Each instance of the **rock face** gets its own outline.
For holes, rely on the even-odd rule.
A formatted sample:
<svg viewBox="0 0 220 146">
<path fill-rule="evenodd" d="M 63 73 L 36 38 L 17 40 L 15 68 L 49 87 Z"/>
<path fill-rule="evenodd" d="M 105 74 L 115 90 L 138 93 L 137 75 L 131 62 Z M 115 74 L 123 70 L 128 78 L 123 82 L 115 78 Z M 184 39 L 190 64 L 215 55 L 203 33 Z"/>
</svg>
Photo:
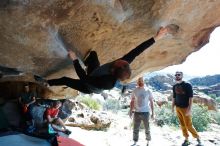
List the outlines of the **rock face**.
<svg viewBox="0 0 220 146">
<path fill-rule="evenodd" d="M 109 114 L 105 112 L 97 111 L 91 109 L 81 103 L 77 101 L 74 101 L 70 103 L 73 103 L 72 112 L 72 113 L 65 123 L 65 124 L 69 126 L 78 127 L 89 130 L 93 129 L 94 130 L 104 130 L 110 127 L 112 120 L 109 116 Z"/>
<path fill-rule="evenodd" d="M 104 130 L 110 127 L 111 123 L 111 119 L 108 117 L 107 113 L 95 112 L 92 113 L 91 111 L 83 111 L 83 113 L 79 113 L 75 112 L 76 116 L 72 116 L 68 118 L 68 120 L 65 124 L 68 126 L 78 127 L 89 130 Z"/>
<path fill-rule="evenodd" d="M 66 49 L 72 49 L 78 54 L 79 58 L 83 58 L 90 48 L 96 51 L 99 55 L 100 62 L 103 63 L 119 58 L 142 42 L 154 35 L 160 26 L 164 26 L 168 24 L 175 24 L 179 26 L 180 30 L 174 37 L 169 36 L 158 42 L 153 46 L 138 57 L 131 65 L 133 71 L 132 80 L 145 72 L 158 70 L 170 65 L 181 63 L 191 53 L 198 50 L 209 41 L 209 35 L 220 23 L 219 10 L 220 1 L 216 0 L 208 0 L 201 3 L 199 0 L 189 1 L 179 1 L 171 0 L 167 1 L 157 0 L 146 1 L 120 0 L 71 0 L 73 1 L 65 0 L 1 0 L 0 5 L 0 66 L 7 67 L 23 72 L 28 72 L 42 76 L 48 79 L 65 75 L 72 77 L 76 77 L 71 62 L 67 57 L 67 53 Z M 1 70 L 0 78 L 3 74 Z"/>
<path fill-rule="evenodd" d="M 215 100 L 208 96 L 200 92 L 196 92 L 193 97 L 193 101 L 194 103 L 198 103 L 203 105 L 209 108 L 207 109 L 209 110 L 213 110 L 218 111 L 217 106 L 217 104 Z"/>
</svg>

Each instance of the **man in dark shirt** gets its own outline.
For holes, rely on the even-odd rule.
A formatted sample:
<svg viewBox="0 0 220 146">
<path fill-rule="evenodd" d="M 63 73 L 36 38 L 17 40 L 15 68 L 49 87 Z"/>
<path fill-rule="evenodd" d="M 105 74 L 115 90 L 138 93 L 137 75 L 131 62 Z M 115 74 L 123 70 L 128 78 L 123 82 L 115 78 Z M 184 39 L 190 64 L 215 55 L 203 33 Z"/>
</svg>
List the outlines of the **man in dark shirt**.
<svg viewBox="0 0 220 146">
<path fill-rule="evenodd" d="M 26 124 L 29 128 L 29 129 L 33 129 L 34 127 L 34 120 L 32 114 L 32 112 L 33 106 L 36 101 L 36 93 L 31 91 L 29 86 L 28 84 L 24 86 L 24 91 L 19 97 L 19 103 L 21 107 L 22 113 L 22 115 L 24 119 L 22 120 L 25 120 Z"/>
<path fill-rule="evenodd" d="M 192 119 L 191 112 L 192 104 L 193 92 L 191 84 L 190 84 L 183 81 L 182 82 L 183 74 L 184 73 L 177 71 L 175 75 L 176 84 L 173 87 L 172 109 L 173 113 L 174 111 L 174 107 L 176 107 L 176 113 L 180 123 L 183 135 L 185 138 L 185 140 L 182 146 L 186 146 L 190 145 L 190 141 L 189 143 L 188 138 L 189 136 L 188 131 L 191 132 L 192 135 L 195 139 L 196 137 L 198 142 L 197 146 L 202 146 L 201 143 L 199 136 L 196 130 L 193 126 L 192 123 Z"/>
<path fill-rule="evenodd" d="M 97 55 L 95 51 L 91 51 L 89 55 L 84 62 L 87 67 L 87 72 L 83 69 L 79 63 L 79 61 L 75 53 L 71 51 L 69 51 L 69 56 L 73 63 L 76 72 L 79 77 L 79 79 L 74 79 L 66 77 L 64 77 L 57 79 L 48 80 L 48 83 L 50 86 L 65 85 L 69 87 L 77 90 L 81 92 L 89 94 L 92 93 L 100 93 L 104 90 L 108 90 L 113 88 L 118 81 L 123 81 L 130 78 L 131 72 L 131 70 L 129 64 L 139 55 L 145 50 L 152 45 L 158 40 L 165 36 L 168 32 L 168 28 L 164 27 L 165 28 L 162 27 L 158 32 L 155 37 L 153 37 L 146 41 L 142 43 L 138 46 L 125 55 L 123 57 L 111 62 L 100 66 L 99 60 Z"/>
</svg>

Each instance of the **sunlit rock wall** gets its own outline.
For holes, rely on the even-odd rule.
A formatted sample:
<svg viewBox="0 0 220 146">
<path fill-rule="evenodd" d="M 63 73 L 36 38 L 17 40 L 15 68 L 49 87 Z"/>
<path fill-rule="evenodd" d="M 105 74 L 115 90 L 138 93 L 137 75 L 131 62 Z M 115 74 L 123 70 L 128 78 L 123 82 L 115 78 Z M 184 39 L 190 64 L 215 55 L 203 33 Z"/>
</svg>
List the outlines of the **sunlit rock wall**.
<svg viewBox="0 0 220 146">
<path fill-rule="evenodd" d="M 159 41 L 139 56 L 136 59 L 131 65 L 132 71 L 132 80 L 145 72 L 149 72 L 161 69 L 170 65 L 182 63 L 189 54 L 200 49 L 204 45 L 208 42 L 210 34 L 220 23 L 220 1 L 218 0 L 185 0 L 98 0 L 4 0 L 0 0 L 0 65 L 6 67 L 14 68 L 20 71 L 39 75 L 48 79 L 63 76 L 77 77 L 74 72 L 71 62 L 68 58 L 66 49 L 72 49 L 78 54 L 79 58 L 83 58 L 90 49 L 97 51 L 101 63 L 105 63 L 121 57 L 142 42 L 151 37 L 154 36 L 160 26 L 165 26 L 168 24 L 176 24 L 181 28 L 175 36 L 168 36 L 164 39 Z"/>
</svg>

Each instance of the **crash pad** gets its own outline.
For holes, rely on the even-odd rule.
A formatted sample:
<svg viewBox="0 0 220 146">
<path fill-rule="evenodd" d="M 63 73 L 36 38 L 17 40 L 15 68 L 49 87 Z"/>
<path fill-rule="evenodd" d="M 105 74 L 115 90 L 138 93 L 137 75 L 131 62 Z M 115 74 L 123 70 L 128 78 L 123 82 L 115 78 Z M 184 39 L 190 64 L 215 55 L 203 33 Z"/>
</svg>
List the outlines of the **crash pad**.
<svg viewBox="0 0 220 146">
<path fill-rule="evenodd" d="M 59 136 L 58 138 L 57 136 L 58 146 L 84 146 L 84 145 L 73 139 L 66 137 Z"/>
</svg>

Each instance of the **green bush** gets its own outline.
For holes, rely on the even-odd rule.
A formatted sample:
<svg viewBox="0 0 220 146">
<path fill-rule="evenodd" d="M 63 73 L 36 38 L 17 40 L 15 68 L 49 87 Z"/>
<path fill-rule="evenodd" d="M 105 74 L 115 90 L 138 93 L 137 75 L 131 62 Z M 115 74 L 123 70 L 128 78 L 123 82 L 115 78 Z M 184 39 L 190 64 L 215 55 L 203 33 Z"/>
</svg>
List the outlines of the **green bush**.
<svg viewBox="0 0 220 146">
<path fill-rule="evenodd" d="M 94 99 L 93 99 L 90 97 L 78 96 L 80 97 L 77 97 L 78 100 L 86 105 L 90 108 L 95 110 L 99 110 L 101 106 L 99 103 L 99 102 Z"/>
<path fill-rule="evenodd" d="M 220 97 L 217 97 L 216 100 L 217 103 L 220 103 Z"/>
<path fill-rule="evenodd" d="M 105 110 L 109 110 L 115 113 L 117 113 L 117 112 L 120 108 L 119 100 L 113 99 L 107 99 L 103 105 L 103 109 Z"/>
<path fill-rule="evenodd" d="M 211 114 L 210 114 L 213 121 L 213 123 L 220 125 L 220 112 L 211 112 Z"/>
<path fill-rule="evenodd" d="M 207 95 L 214 99 L 218 98 L 217 97 L 216 94 L 209 94 Z"/>
<path fill-rule="evenodd" d="M 173 126 L 177 126 L 179 125 L 178 118 L 177 120 L 176 114 L 172 113 L 171 108 L 171 104 L 168 104 L 164 105 L 160 108 L 155 108 L 156 122 L 158 126 L 162 126 L 166 124 L 167 125 Z"/>
<path fill-rule="evenodd" d="M 199 131 L 205 131 L 207 129 L 210 122 L 210 116 L 208 112 L 208 109 L 204 107 L 194 104 L 193 103 L 192 112 L 192 117 L 193 126 Z M 176 114 L 173 114 L 171 110 L 171 104 L 166 104 L 168 105 L 164 105 L 160 108 L 157 108 L 155 109 L 156 119 L 157 122 L 156 122 L 158 126 L 162 126 L 166 124 L 170 126 L 175 126 L 175 127 L 179 126 L 178 118 L 177 118 Z"/>
<path fill-rule="evenodd" d="M 208 126 L 210 122 L 211 121 L 209 112 L 208 111 L 207 107 L 202 106 L 195 104 L 193 105 L 192 114 L 192 119 L 193 125 L 196 129 L 197 131 L 201 132 L 207 130 Z"/>
</svg>

